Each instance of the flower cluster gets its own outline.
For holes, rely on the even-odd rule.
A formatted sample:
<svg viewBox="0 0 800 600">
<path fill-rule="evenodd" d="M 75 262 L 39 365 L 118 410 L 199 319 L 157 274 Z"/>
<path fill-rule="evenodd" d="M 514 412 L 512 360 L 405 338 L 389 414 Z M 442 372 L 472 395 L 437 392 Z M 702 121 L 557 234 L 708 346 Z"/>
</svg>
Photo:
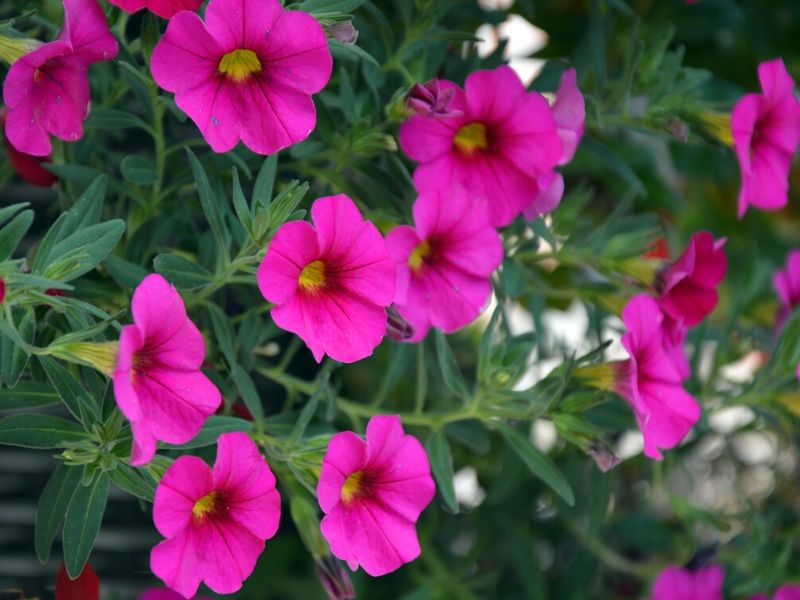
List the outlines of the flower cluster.
<svg viewBox="0 0 800 600">
<path fill-rule="evenodd" d="M 725 570 L 720 565 L 710 565 L 694 569 L 670 565 L 660 572 L 654 583 L 651 600 L 723 600 L 723 588 L 725 577 Z M 797 600 L 800 596 L 800 585 L 785 585 L 776 590 L 773 600 Z M 769 596 L 764 593 L 749 597 L 749 600 L 769 600 Z"/>
</svg>

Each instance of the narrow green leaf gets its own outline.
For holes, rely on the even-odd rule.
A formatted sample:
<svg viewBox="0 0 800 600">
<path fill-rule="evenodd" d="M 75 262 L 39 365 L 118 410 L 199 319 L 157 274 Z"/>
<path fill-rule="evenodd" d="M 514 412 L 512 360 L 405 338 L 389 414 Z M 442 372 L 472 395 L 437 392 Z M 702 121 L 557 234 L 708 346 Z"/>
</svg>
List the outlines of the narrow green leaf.
<svg viewBox="0 0 800 600">
<path fill-rule="evenodd" d="M 123 463 L 118 463 L 115 469 L 110 472 L 110 476 L 113 483 L 123 490 L 133 495 L 149 502 L 153 502 L 155 490 L 151 484 L 141 476 L 137 470 Z"/>
<path fill-rule="evenodd" d="M 251 378 L 239 365 L 235 364 L 231 366 L 231 376 L 235 383 L 241 395 L 245 405 L 253 416 L 256 423 L 259 427 L 263 427 L 264 415 L 262 404 Z"/>
<path fill-rule="evenodd" d="M 140 118 L 128 112 L 114 109 L 100 108 L 93 108 L 85 123 L 86 129 L 107 129 L 116 130 L 128 128 L 138 128 L 153 134 L 152 128 L 144 121 Z"/>
<path fill-rule="evenodd" d="M 242 190 L 237 169 L 233 166 L 232 171 L 232 200 L 235 211 L 242 225 L 247 233 L 252 236 L 252 216 Z"/>
<path fill-rule="evenodd" d="M 254 208 L 258 203 L 267 208 L 269 207 L 272 197 L 277 169 L 278 155 L 277 153 L 267 157 L 264 161 L 255 181 L 251 202 L 251 207 Z"/>
<path fill-rule="evenodd" d="M 208 304 L 207 309 L 211 317 L 212 324 L 217 342 L 229 365 L 233 365 L 237 363 L 236 356 L 235 335 L 230 320 L 218 306 L 214 304 Z"/>
<path fill-rule="evenodd" d="M 438 490 L 449 509 L 456 514 L 460 510 L 455 492 L 453 480 L 454 475 L 450 445 L 444 433 L 440 430 L 434 433 L 428 440 L 426 447 L 430 461 L 431 469 L 437 484 Z"/>
<path fill-rule="evenodd" d="M 107 473 L 101 471 L 94 478 L 91 484 L 87 486 L 80 485 L 73 495 L 66 513 L 63 532 L 63 539 L 64 561 L 68 575 L 73 579 L 79 576 L 88 560 L 101 524 L 106 505 L 109 487 L 109 477 Z"/>
<path fill-rule="evenodd" d="M 236 417 L 218 416 L 211 416 L 206 421 L 203 427 L 193 439 L 186 443 L 179 445 L 165 444 L 164 449 L 178 449 L 182 450 L 191 449 L 213 445 L 221 434 L 229 432 L 244 431 L 250 430 L 252 424 L 247 421 Z"/>
<path fill-rule="evenodd" d="M 227 245 L 225 241 L 225 229 L 223 219 L 218 206 L 217 201 L 209 183 L 208 177 L 202 165 L 190 148 L 186 147 L 186 151 L 197 187 L 198 194 L 203 211 L 220 248 L 223 253 L 227 254 Z"/>
<path fill-rule="evenodd" d="M 370 54 L 358 45 L 354 44 L 343 44 L 330 37 L 328 41 L 329 49 L 333 57 L 338 60 L 339 59 L 354 61 L 365 61 L 377 67 L 381 66 L 379 62 Z"/>
<path fill-rule="evenodd" d="M 120 170 L 124 179 L 138 185 L 150 185 L 155 181 L 157 176 L 153 165 L 149 160 L 142 156 L 134 155 L 129 155 L 122 159 L 120 166 Z"/>
<path fill-rule="evenodd" d="M 49 384 L 30 381 L 21 381 L 12 389 L 0 389 L 0 410 L 26 409 L 35 407 L 55 404 L 60 402 L 60 396 Z"/>
<path fill-rule="evenodd" d="M 477 376 L 479 381 L 484 382 L 488 381 L 491 372 L 492 346 L 493 339 L 500 317 L 503 312 L 503 305 L 500 301 L 495 308 L 490 319 L 489 323 L 484 331 L 479 344 L 478 365 Z"/>
<path fill-rule="evenodd" d="M 312 14 L 316 17 L 327 17 L 350 13 L 363 4 L 366 0 L 305 0 L 298 6 L 302 10 Z"/>
<path fill-rule="evenodd" d="M 534 447 L 528 439 L 515 429 L 504 423 L 498 421 L 493 424 L 502 435 L 510 446 L 519 456 L 532 472 L 556 492 L 568 505 L 573 506 L 575 502 L 573 491 L 564 477 L 551 460 Z"/>
<path fill-rule="evenodd" d="M 200 265 L 176 254 L 162 254 L 155 257 L 153 264 L 155 270 L 169 280 L 172 284 L 182 288 L 191 288 L 200 287 L 208 284 L 211 280 L 213 276 L 209 271 Z"/>
<path fill-rule="evenodd" d="M 470 392 L 450 348 L 444 333 L 437 329 L 435 332 L 435 340 L 438 362 L 444 381 L 448 388 L 452 391 L 460 398 L 464 399 L 470 397 Z"/>
<path fill-rule="evenodd" d="M 0 333 L 0 383 L 9 388 L 14 388 L 28 361 L 28 354 L 23 348 L 16 344 L 12 338 Z M 25 312 L 17 327 L 19 336 L 28 344 L 33 344 L 34 340 L 36 327 L 35 313 L 31 310 Z"/>
<path fill-rule="evenodd" d="M 39 499 L 35 520 L 34 541 L 36 554 L 39 560 L 43 564 L 47 562 L 55 536 L 62 523 L 71 500 L 83 477 L 83 467 L 70 466 L 60 462 L 47 482 Z"/>
<path fill-rule="evenodd" d="M 64 442 L 76 442 L 85 439 L 85 433 L 79 425 L 71 421 L 61 418 L 47 415 L 31 414 L 11 415 L 0 420 L 0 444 L 43 449 L 60 447 Z"/>
<path fill-rule="evenodd" d="M 107 273 L 121 286 L 125 288 L 131 289 L 136 287 L 148 273 L 148 270 L 136 264 L 122 258 L 114 254 L 109 254 L 103 262 L 103 265 Z"/>
<path fill-rule="evenodd" d="M 77 230 L 97 224 L 101 218 L 103 203 L 107 187 L 107 177 L 103 174 L 94 180 L 84 191 L 71 208 L 66 211 L 66 217 L 62 227 L 59 232 L 59 239 L 63 239 Z"/>
<path fill-rule="evenodd" d="M 43 276 L 52 277 L 65 281 L 74 279 L 90 271 L 106 258 L 122 236 L 125 230 L 125 222 L 119 219 L 114 219 L 109 221 L 79 229 L 53 246 L 50 255 L 56 258 L 44 269 Z"/>
<path fill-rule="evenodd" d="M 26 210 L 16 215 L 10 222 L 0 229 L 0 262 L 7 260 L 10 257 L 20 241 L 28 230 L 33 222 L 34 214 L 32 210 Z"/>
<path fill-rule="evenodd" d="M 31 204 L 28 202 L 23 202 L 10 205 L 1 209 L 0 210 L 0 226 L 21 210 Z"/>
<path fill-rule="evenodd" d="M 46 356 L 38 356 L 39 361 L 53 386 L 59 393 L 64 403 L 76 419 L 80 420 L 87 426 L 100 419 L 99 406 L 77 379 L 54 359 Z"/>
</svg>

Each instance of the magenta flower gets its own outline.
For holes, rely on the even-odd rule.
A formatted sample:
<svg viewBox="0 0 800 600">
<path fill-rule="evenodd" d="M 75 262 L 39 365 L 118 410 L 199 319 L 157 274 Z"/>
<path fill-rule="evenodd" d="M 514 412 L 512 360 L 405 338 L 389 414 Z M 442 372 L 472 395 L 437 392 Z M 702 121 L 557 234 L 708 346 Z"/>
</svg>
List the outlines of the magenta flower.
<svg viewBox="0 0 800 600">
<path fill-rule="evenodd" d="M 144 8 L 165 19 L 169 19 L 177 13 L 184 10 L 195 11 L 199 8 L 203 0 L 107 0 L 112 4 L 117 6 L 129 13 L 134 13 Z"/>
<path fill-rule="evenodd" d="M 151 72 L 160 87 L 175 94 L 175 102 L 195 123 L 214 152 L 227 152 L 241 140 L 252 151 L 262 154 L 270 154 L 305 139 L 314 128 L 316 117 L 312 94 L 321 90 L 328 81 L 333 66 L 324 29 L 311 15 L 299 10 L 284 10 L 278 0 L 211 0 L 205 11 L 205 23 L 197 14 L 187 11 L 178 12 L 170 21 L 166 32 L 154 49 L 151 61 Z"/>
<path fill-rule="evenodd" d="M 644 451 L 646 456 L 659 460 L 664 459 L 659 449 L 670 449 L 677 445 L 687 434 L 700 417 L 700 407 L 694 398 L 683 389 L 682 384 L 684 377 L 671 354 L 674 349 L 664 337 L 663 324 L 664 316 L 655 300 L 646 294 L 639 294 L 630 300 L 623 311 L 622 317 L 627 330 L 620 340 L 631 358 L 618 364 L 616 391 L 630 403 L 644 438 Z"/>
<path fill-rule="evenodd" d="M 420 163 L 414 173 L 414 181 L 420 193 L 441 189 L 451 189 L 459 183 L 489 205 L 490 222 L 497 227 L 508 224 L 524 209 L 539 192 L 538 178 L 553 169 L 562 157 L 562 147 L 551 108 L 538 92 L 527 92 L 522 82 L 510 67 L 502 66 L 496 69 L 473 72 L 467 79 L 464 90 L 449 81 L 440 81 L 441 91 L 454 90 L 449 109 L 464 112 L 460 117 L 433 119 L 418 115 L 412 116 L 400 128 L 400 144 L 408 156 Z"/>
<path fill-rule="evenodd" d="M 773 597 L 773 600 L 800 600 L 800 585 L 786 585 L 778 589 Z M 759 594 L 750 597 L 749 600 L 770 600 L 767 594 Z"/>
<path fill-rule="evenodd" d="M 142 593 L 137 600 L 186 600 L 184 596 L 168 588 L 149 588 Z M 207 596 L 194 596 L 192 600 L 212 600 Z"/>
<path fill-rule="evenodd" d="M 654 583 L 652 600 L 723 600 L 722 589 L 725 574 L 721 566 L 713 565 L 694 570 L 683 569 L 672 565 L 665 568 L 659 575 Z"/>
<path fill-rule="evenodd" d="M 758 72 L 763 94 L 750 93 L 741 98 L 734 107 L 731 116 L 731 126 L 742 178 L 738 204 L 738 217 L 743 217 L 750 204 L 768 212 L 783 208 L 788 202 L 788 177 L 792 158 L 800 141 L 800 104 L 794 95 L 794 81 L 786 70 L 782 59 L 779 58 L 759 64 Z"/>
<path fill-rule="evenodd" d="M 574 156 L 585 129 L 585 101 L 577 85 L 577 76 L 574 67 L 563 72 L 552 109 L 556 123 L 558 134 L 561 139 L 563 146 L 561 158 L 558 164 L 563 165 L 569 163 Z"/>
<path fill-rule="evenodd" d="M 206 353 L 201 333 L 188 317 L 181 296 L 161 275 L 151 274 L 144 278 L 135 291 L 131 302 L 134 324 L 123 326 L 120 336 L 118 360 L 113 375 L 114 393 L 118 407 L 130 422 L 133 435 L 132 465 L 147 464 L 155 454 L 156 439 L 174 444 L 184 444 L 196 435 L 208 416 L 212 415 L 221 403 L 220 390 L 199 370 Z"/>
<path fill-rule="evenodd" d="M 408 341 L 422 340 L 433 325 L 449 333 L 459 329 L 477 318 L 489 300 L 491 293 L 490 276 L 503 260 L 503 246 L 501 238 L 489 223 L 485 203 L 472 201 L 464 190 L 456 188 L 450 191 L 437 191 L 422 193 L 413 205 L 415 228 L 408 226 L 398 226 L 387 235 L 386 242 L 390 256 L 397 265 L 397 288 L 394 301 L 399 314 L 415 329 Z"/>
<path fill-rule="evenodd" d="M 559 205 L 564 193 L 565 186 L 563 177 L 558 171 L 549 171 L 538 178 L 539 191 L 534 199 L 523 211 L 525 218 L 529 220 L 534 220 L 539 216 L 553 211 Z"/>
<path fill-rule="evenodd" d="M 364 219 L 351 199 L 343 194 L 317 199 L 310 210 L 314 225 L 304 221 L 292 221 L 282 225 L 271 241 L 258 271 L 258 283 L 263 297 L 277 305 L 270 312 L 276 325 L 299 336 L 307 345 L 319 363 L 325 354 L 340 362 L 354 362 L 369 356 L 385 335 L 387 323 L 386 307 L 393 301 L 395 290 L 395 267 L 388 254 L 384 240 L 375 225 Z"/>
<path fill-rule="evenodd" d="M 152 572 L 174 590 L 188 598 L 195 594 L 201 581 L 218 594 L 228 594 L 237 591 L 252 572 L 267 540 L 274 536 L 278 529 L 281 505 L 274 475 L 253 441 L 243 432 L 221 434 L 218 440 L 217 455 L 213 469 L 196 456 L 180 456 L 167 470 L 157 487 L 153 509 L 154 524 L 161 535 L 167 538 L 152 549 L 150 561 Z"/>
<path fill-rule="evenodd" d="M 409 110 L 418 115 L 435 118 L 446 118 L 462 116 L 464 112 L 450 107 L 456 91 L 455 87 L 449 86 L 443 89 L 439 79 L 435 78 L 424 84 L 415 83 L 410 90 L 407 99 L 407 106 Z"/>
<path fill-rule="evenodd" d="M 56 40 L 43 44 L 20 58 L 11 65 L 3 86 L 3 99 L 9 109 L 5 129 L 6 138 L 18 151 L 35 156 L 47 156 L 51 151 L 50 134 L 67 141 L 75 141 L 83 136 L 83 121 L 89 113 L 90 93 L 87 72 L 89 64 L 114 58 L 118 52 L 118 46 L 107 25 L 103 11 L 95 0 L 64 0 L 64 25 Z"/>
<path fill-rule="evenodd" d="M 706 231 L 702 231 L 693 235 L 686 249 L 678 259 L 664 268 L 657 277 L 656 288 L 660 295 L 659 302 L 664 313 L 677 323 L 692 327 L 700 323 L 717 305 L 719 297 L 716 289 L 725 277 L 727 266 L 727 261 L 724 249 L 725 238 L 715 240 L 712 234 Z"/>
<path fill-rule="evenodd" d="M 399 416 L 374 416 L 367 423 L 366 441 L 352 432 L 342 432 L 332 437 L 323 461 L 317 491 L 319 504 L 325 515 L 321 523 L 321 530 L 334 555 L 347 563 L 355 571 L 359 565 L 370 575 L 379 576 L 391 572 L 418 557 L 420 550 L 415 525 L 421 513 L 434 497 L 435 489 L 426 452 L 416 437 L 405 435 Z"/>
<path fill-rule="evenodd" d="M 777 271 L 774 276 L 773 282 L 780 299 L 780 306 L 777 319 L 777 325 L 778 329 L 782 328 L 783 324 L 792 312 L 800 303 L 800 250 L 794 250 L 790 252 L 785 269 Z"/>
</svg>

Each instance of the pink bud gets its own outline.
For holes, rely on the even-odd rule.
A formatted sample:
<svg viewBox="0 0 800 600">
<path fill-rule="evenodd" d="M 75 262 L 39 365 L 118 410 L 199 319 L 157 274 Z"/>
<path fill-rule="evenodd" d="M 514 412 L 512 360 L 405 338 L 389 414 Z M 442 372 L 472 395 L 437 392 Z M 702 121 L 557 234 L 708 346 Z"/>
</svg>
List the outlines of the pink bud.
<svg viewBox="0 0 800 600">
<path fill-rule="evenodd" d="M 403 342 L 408 340 L 413 336 L 415 331 L 414 327 L 401 317 L 396 308 L 393 305 L 387 308 L 387 333 L 394 341 Z"/>
<path fill-rule="evenodd" d="M 328 36 L 345 45 L 352 45 L 356 43 L 358 36 L 358 30 L 353 25 L 351 21 L 341 21 L 325 27 Z"/>
<path fill-rule="evenodd" d="M 444 118 L 461 116 L 463 111 L 449 108 L 455 93 L 455 88 L 442 89 L 439 80 L 435 78 L 424 84 L 414 84 L 407 95 L 407 106 L 410 111 L 418 115 L 435 118 Z"/>
<path fill-rule="evenodd" d="M 355 598 L 355 592 L 348 574 L 344 569 L 342 562 L 330 555 L 324 557 L 316 562 L 316 571 L 322 585 L 328 595 L 330 600 L 350 600 Z"/>
</svg>

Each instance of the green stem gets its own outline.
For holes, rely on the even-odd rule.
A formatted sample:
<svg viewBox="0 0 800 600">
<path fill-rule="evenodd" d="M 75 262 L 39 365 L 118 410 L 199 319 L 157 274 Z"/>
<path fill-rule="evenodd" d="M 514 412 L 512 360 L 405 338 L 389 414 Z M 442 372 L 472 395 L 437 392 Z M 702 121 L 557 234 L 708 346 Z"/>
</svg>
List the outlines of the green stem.
<svg viewBox="0 0 800 600">
<path fill-rule="evenodd" d="M 424 341 L 417 346 L 416 375 L 415 404 L 414 414 L 422 414 L 424 409 L 427 392 L 427 373 L 425 357 L 425 346 Z"/>
</svg>

